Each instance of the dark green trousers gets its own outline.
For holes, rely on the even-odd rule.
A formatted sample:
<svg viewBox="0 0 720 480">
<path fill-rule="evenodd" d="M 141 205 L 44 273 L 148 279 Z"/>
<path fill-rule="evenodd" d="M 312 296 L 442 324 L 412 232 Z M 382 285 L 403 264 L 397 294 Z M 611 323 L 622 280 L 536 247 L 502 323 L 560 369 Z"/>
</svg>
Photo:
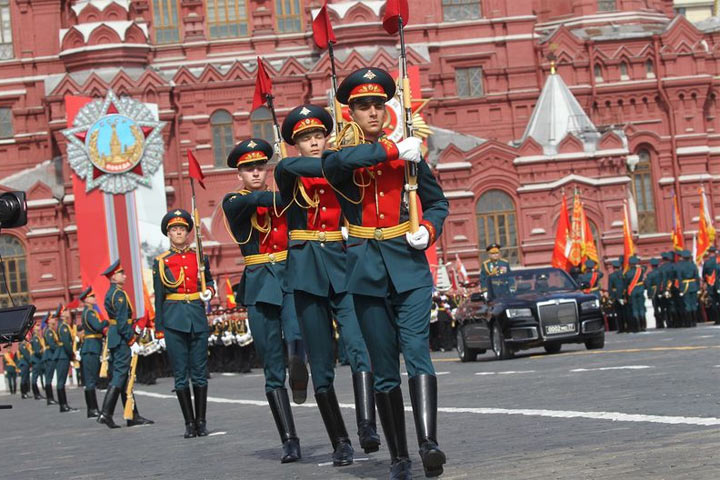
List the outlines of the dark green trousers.
<svg viewBox="0 0 720 480">
<path fill-rule="evenodd" d="M 44 363 L 44 370 L 45 382 L 46 388 L 52 384 L 52 379 L 56 369 L 56 360 L 49 360 Z"/>
<path fill-rule="evenodd" d="M 69 359 L 58 359 L 55 366 L 56 372 L 56 388 L 60 389 L 64 388 L 68 375 L 70 364 Z"/>
<path fill-rule="evenodd" d="M 202 387 L 207 385 L 208 334 L 208 332 L 181 332 L 168 328 L 164 328 L 167 352 L 172 366 L 176 390 L 189 388 L 189 378 L 192 382 L 193 387 Z"/>
<path fill-rule="evenodd" d="M 247 306 L 248 318 L 256 351 L 262 360 L 264 371 L 266 393 L 284 387 L 286 374 L 284 355 L 284 345 L 282 333 L 282 307 L 265 303 L 256 303 L 255 305 Z"/>
<path fill-rule="evenodd" d="M 32 364 L 31 377 L 31 381 L 33 384 L 37 384 L 37 378 L 44 374 L 44 371 L 42 361 L 34 361 Z"/>
<path fill-rule="evenodd" d="M 126 343 L 122 342 L 115 347 L 110 349 L 112 361 L 112 378 L 110 385 L 123 389 L 128 378 L 131 354 L 130 348 Z"/>
<path fill-rule="evenodd" d="M 21 384 L 28 385 L 29 385 L 30 379 L 30 365 L 28 364 L 24 364 L 24 365 L 20 367 L 20 370 Z"/>
<path fill-rule="evenodd" d="M 99 376 L 99 372 L 101 364 L 100 355 L 96 353 L 84 353 L 81 357 L 81 362 L 83 379 L 84 389 L 87 390 L 92 390 L 96 389 Z"/>
<path fill-rule="evenodd" d="M 401 384 L 401 378 L 399 356 L 402 351 L 409 377 L 413 377 L 422 374 L 435 375 L 430 355 L 429 342 L 429 327 L 432 287 L 423 287 L 403 293 L 391 292 L 389 296 L 385 298 L 353 294 L 356 313 L 372 361 L 375 391 L 388 392 Z"/>
<path fill-rule="evenodd" d="M 339 325 L 345 345 L 345 350 L 353 372 L 371 372 L 370 362 L 366 346 L 355 313 L 352 296 L 346 293 L 337 294 L 331 293 L 329 297 L 322 297 L 296 290 L 294 294 L 297 317 L 299 321 L 308 355 L 311 370 L 314 389 L 316 393 L 326 392 L 333 384 L 335 360 L 333 345 L 333 331 L 332 320 L 334 315 Z"/>
</svg>

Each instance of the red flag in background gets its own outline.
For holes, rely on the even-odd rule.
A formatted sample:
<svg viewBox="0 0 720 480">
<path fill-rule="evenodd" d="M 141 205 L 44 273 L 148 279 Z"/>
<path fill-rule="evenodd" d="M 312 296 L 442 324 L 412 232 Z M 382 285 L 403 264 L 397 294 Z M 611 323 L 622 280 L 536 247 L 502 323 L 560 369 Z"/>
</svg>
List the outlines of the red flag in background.
<svg viewBox="0 0 720 480">
<path fill-rule="evenodd" d="M 398 17 L 402 17 L 403 26 L 408 25 L 409 17 L 409 11 L 408 0 L 387 0 L 385 12 L 383 19 L 383 27 L 389 34 L 393 35 L 399 32 Z"/>
<path fill-rule="evenodd" d="M 229 278 L 227 278 L 226 281 L 226 293 L 227 307 L 228 309 L 232 309 L 237 307 L 237 305 L 231 283 Z"/>
<path fill-rule="evenodd" d="M 677 197 L 674 190 L 672 195 L 673 201 L 673 210 L 672 221 L 673 229 L 671 233 L 671 236 L 673 244 L 673 248 L 675 252 L 679 252 L 685 248 L 684 239 L 684 234 L 682 228 L 679 211 Z"/>
<path fill-rule="evenodd" d="M 627 202 L 624 202 L 623 215 L 623 272 L 626 272 L 629 268 L 629 258 L 635 254 L 635 249 L 632 237 L 632 231 L 631 229 Z"/>
<path fill-rule="evenodd" d="M 566 196 L 563 194 L 561 209 L 558 221 L 555 244 L 552 256 L 551 263 L 553 267 L 562 269 L 568 271 L 570 266 L 568 259 L 571 244 L 570 239 L 570 234 L 569 215 L 567 205 Z"/>
<path fill-rule="evenodd" d="M 258 65 L 257 72 L 256 84 L 251 111 L 253 111 L 265 104 L 267 95 L 272 94 L 272 82 L 265 69 L 262 59 L 258 56 L 257 61 Z"/>
<path fill-rule="evenodd" d="M 330 42 L 335 43 L 336 40 L 327 10 L 327 0 L 313 21 L 312 25 L 314 40 L 318 48 L 323 49 L 327 48 Z"/>
<path fill-rule="evenodd" d="M 198 181 L 198 182 L 203 189 L 205 189 L 204 182 L 204 175 L 198 161 L 190 149 L 188 149 L 187 152 L 188 159 L 189 173 L 190 177 Z"/>
</svg>

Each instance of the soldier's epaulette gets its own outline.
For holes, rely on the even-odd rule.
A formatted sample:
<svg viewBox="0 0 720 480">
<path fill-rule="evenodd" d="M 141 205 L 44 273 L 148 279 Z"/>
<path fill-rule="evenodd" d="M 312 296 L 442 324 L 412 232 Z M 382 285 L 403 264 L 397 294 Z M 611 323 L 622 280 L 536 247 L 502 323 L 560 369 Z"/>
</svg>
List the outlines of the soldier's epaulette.
<svg viewBox="0 0 720 480">
<path fill-rule="evenodd" d="M 169 256 L 172 252 L 171 250 L 168 250 L 159 255 L 155 258 L 158 262 L 161 262 L 165 257 Z"/>
</svg>

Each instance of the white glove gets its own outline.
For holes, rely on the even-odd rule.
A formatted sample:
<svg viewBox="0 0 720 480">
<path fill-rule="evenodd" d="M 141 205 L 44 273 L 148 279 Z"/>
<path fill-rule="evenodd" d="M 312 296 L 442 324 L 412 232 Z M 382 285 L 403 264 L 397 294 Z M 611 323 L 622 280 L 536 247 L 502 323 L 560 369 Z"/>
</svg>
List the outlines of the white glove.
<svg viewBox="0 0 720 480">
<path fill-rule="evenodd" d="M 213 334 L 209 336 L 208 341 L 210 344 L 214 344 L 217 339 L 217 336 Z"/>
<path fill-rule="evenodd" d="M 422 141 L 421 139 L 414 137 L 405 139 L 396 144 L 399 152 L 399 158 L 410 162 L 419 163 L 422 159 L 421 149 Z"/>
<path fill-rule="evenodd" d="M 80 353 L 76 351 L 75 354 L 75 361 L 80 361 L 81 359 Z"/>
<path fill-rule="evenodd" d="M 428 247 L 430 238 L 430 234 L 425 226 L 420 226 L 418 230 L 414 233 L 406 232 L 406 240 L 409 245 L 413 248 L 419 250 L 424 250 Z"/>
<path fill-rule="evenodd" d="M 233 335 L 231 333 L 227 332 L 225 332 L 222 336 L 222 344 L 223 342 L 224 346 L 228 346 L 232 344 L 233 339 Z"/>
<path fill-rule="evenodd" d="M 212 290 L 208 289 L 207 289 L 202 293 L 200 293 L 200 299 L 205 302 L 209 301 L 212 297 Z"/>
<path fill-rule="evenodd" d="M 142 349 L 139 343 L 137 342 L 136 342 L 131 345 L 131 354 L 134 355 L 138 355 Z"/>
<path fill-rule="evenodd" d="M 134 330 L 135 334 L 141 337 L 143 336 L 144 331 L 145 330 L 138 325 L 135 325 Z"/>
<path fill-rule="evenodd" d="M 680 297 L 683 297 L 684 295 L 683 291 L 682 293 L 681 291 L 679 294 Z"/>
<path fill-rule="evenodd" d="M 161 349 L 165 350 L 166 348 L 166 343 L 165 338 L 162 338 L 158 340 L 158 344 L 161 348 Z"/>
<path fill-rule="evenodd" d="M 623 299 L 619 299 L 618 302 L 620 305 L 624 305 L 625 301 Z"/>
<path fill-rule="evenodd" d="M 344 226 L 341 227 L 341 232 L 343 240 L 346 241 L 348 240 L 349 235 L 348 228 Z"/>
</svg>

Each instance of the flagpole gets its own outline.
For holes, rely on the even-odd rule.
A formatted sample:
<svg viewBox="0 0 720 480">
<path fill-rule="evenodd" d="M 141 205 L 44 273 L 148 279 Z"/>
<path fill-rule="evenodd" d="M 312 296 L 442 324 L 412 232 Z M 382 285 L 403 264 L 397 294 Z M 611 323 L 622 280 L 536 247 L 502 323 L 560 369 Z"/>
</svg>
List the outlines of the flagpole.
<svg viewBox="0 0 720 480">
<path fill-rule="evenodd" d="M 330 41 L 328 43 L 328 52 L 331 65 L 331 112 L 333 119 L 336 142 L 337 147 L 337 140 L 340 130 L 343 118 L 342 115 L 342 107 L 337 100 L 337 80 L 336 65 L 334 53 L 334 42 Z"/>
<path fill-rule="evenodd" d="M 200 282 L 202 294 L 204 295 L 207 289 L 204 264 L 204 255 L 202 249 L 201 231 L 200 224 L 199 213 L 197 207 L 196 196 L 193 177 L 190 178 L 191 192 L 191 205 L 193 212 L 194 227 L 196 240 L 196 259 L 198 267 L 198 279 Z"/>
</svg>

